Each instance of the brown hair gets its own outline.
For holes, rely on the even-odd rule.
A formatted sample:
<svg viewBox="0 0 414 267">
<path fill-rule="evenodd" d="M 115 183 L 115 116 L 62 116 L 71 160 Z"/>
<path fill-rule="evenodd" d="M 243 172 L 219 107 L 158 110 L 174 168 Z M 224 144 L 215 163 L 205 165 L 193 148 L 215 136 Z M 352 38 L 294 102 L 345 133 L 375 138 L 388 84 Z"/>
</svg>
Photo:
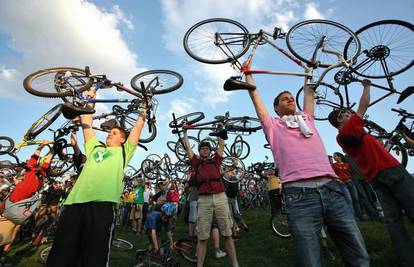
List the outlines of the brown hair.
<svg viewBox="0 0 414 267">
<path fill-rule="evenodd" d="M 126 140 L 122 143 L 125 143 L 127 139 L 129 134 L 128 131 L 123 128 L 119 126 L 115 126 L 111 128 L 111 130 L 114 129 L 118 129 L 121 133 L 123 137 Z"/>
<path fill-rule="evenodd" d="M 341 109 L 336 109 L 332 111 L 328 116 L 328 120 L 332 126 L 334 126 L 336 128 L 340 127 L 339 126 L 338 117 L 341 112 L 343 112 L 343 110 Z"/>
<path fill-rule="evenodd" d="M 287 93 L 291 95 L 293 94 L 289 91 L 283 91 L 277 95 L 274 100 L 273 105 L 275 108 L 279 103 L 281 95 Z"/>
</svg>

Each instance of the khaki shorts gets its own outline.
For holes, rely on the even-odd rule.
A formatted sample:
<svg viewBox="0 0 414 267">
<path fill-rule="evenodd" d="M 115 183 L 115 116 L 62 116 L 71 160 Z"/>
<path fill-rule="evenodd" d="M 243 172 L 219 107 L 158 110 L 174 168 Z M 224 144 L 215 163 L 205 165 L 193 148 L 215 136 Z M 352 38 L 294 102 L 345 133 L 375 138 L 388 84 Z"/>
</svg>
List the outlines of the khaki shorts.
<svg viewBox="0 0 414 267">
<path fill-rule="evenodd" d="M 2 217 L 0 220 L 0 246 L 10 244 L 12 241 L 13 231 L 16 225 L 12 222 Z"/>
<path fill-rule="evenodd" d="M 131 211 L 130 218 L 132 220 L 141 219 L 142 217 L 142 209 L 143 205 L 139 204 L 133 204 Z"/>
<path fill-rule="evenodd" d="M 196 225 L 197 236 L 199 240 L 207 240 L 210 236 L 211 229 L 213 218 L 213 213 L 216 217 L 217 221 L 220 232 L 222 236 L 228 237 L 232 235 L 231 227 L 232 225 L 227 197 L 224 192 L 216 194 L 208 195 L 199 195 L 197 203 L 197 227 Z"/>
</svg>

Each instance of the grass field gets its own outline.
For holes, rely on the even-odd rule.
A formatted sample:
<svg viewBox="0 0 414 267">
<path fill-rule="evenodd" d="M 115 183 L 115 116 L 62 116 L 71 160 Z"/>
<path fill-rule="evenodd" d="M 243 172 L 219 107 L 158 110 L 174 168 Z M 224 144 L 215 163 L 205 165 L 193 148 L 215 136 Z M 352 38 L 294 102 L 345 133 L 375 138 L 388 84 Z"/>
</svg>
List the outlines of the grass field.
<svg viewBox="0 0 414 267">
<path fill-rule="evenodd" d="M 292 244 L 291 240 L 284 240 L 280 239 L 271 232 L 269 225 L 269 216 L 267 211 L 257 210 L 251 210 L 242 214 L 250 227 L 249 232 L 242 232 L 236 245 L 240 266 L 264 267 L 271 266 L 293 266 Z M 367 248 L 372 260 L 371 266 L 397 266 L 397 259 L 393 252 L 390 241 L 383 222 L 360 222 L 359 225 L 365 240 Z M 114 249 L 111 254 L 110 266 L 132 266 L 135 261 L 134 251 L 138 248 L 146 248 L 146 237 L 142 235 L 134 235 L 128 230 L 118 227 L 116 230 L 115 236 L 128 240 L 134 244 L 134 249 L 130 251 L 122 251 Z M 3 261 L 11 263 L 13 267 L 29 267 L 44 266 L 37 262 L 38 254 L 42 247 L 29 249 L 21 255 L 17 252 L 27 247 L 27 240 L 14 245 Z M 220 259 L 214 259 L 210 243 L 205 266 L 231 266 L 227 257 Z M 178 218 L 174 238 L 177 239 L 186 235 L 186 225 L 182 222 L 182 218 Z M 330 244 L 337 259 L 334 261 L 324 261 L 322 266 L 343 266 L 338 252 L 331 241 Z M 195 266 L 184 261 L 177 254 L 176 258 L 180 261 L 181 266 Z M 414 227 L 411 223 L 409 230 L 414 237 Z M 224 249 L 223 241 L 220 246 Z"/>
</svg>

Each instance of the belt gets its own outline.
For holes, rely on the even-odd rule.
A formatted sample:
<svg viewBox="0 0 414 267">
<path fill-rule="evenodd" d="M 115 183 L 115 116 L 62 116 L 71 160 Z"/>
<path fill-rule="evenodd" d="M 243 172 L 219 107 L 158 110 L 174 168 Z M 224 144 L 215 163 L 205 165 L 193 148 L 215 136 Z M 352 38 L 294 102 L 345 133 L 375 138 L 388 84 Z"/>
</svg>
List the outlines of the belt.
<svg viewBox="0 0 414 267">
<path fill-rule="evenodd" d="M 333 178 L 328 176 L 316 176 L 318 177 L 313 177 L 296 181 L 288 182 L 283 184 L 284 189 L 285 188 L 290 187 L 299 187 L 316 188 L 325 184 L 333 180 Z"/>
</svg>

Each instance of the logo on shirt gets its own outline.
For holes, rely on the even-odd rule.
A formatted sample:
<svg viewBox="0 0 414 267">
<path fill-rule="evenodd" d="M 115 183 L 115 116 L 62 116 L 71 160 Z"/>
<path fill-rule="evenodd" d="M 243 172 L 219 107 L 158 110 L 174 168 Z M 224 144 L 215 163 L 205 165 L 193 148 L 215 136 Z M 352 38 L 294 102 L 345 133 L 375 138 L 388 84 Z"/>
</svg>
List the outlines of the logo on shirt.
<svg viewBox="0 0 414 267">
<path fill-rule="evenodd" d="M 93 155 L 94 160 L 98 163 L 103 161 L 107 158 L 110 157 L 111 153 L 109 151 L 105 150 L 106 151 L 96 151 Z"/>
</svg>

